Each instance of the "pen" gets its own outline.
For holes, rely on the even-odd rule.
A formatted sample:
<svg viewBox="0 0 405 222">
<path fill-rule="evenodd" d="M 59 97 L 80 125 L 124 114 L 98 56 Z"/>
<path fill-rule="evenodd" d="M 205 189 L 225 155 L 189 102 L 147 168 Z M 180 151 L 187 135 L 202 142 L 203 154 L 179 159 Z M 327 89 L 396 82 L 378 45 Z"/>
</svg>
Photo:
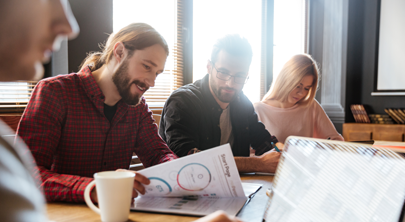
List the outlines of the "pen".
<svg viewBox="0 0 405 222">
<path fill-rule="evenodd" d="M 248 199 L 246 203 L 245 204 L 245 205 L 248 204 L 255 195 L 262 187 L 261 185 L 257 190 L 248 196 Z"/>
<path fill-rule="evenodd" d="M 274 144 L 274 148 L 277 152 L 281 152 L 277 146 L 272 142 L 271 143 L 273 146 Z"/>
</svg>

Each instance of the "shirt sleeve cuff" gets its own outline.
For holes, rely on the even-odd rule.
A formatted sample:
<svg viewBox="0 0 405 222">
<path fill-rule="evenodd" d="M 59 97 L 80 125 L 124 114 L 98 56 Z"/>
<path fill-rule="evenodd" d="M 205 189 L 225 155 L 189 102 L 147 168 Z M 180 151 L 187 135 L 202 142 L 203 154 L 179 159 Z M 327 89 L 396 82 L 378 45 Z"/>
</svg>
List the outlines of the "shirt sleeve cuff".
<svg viewBox="0 0 405 222">
<path fill-rule="evenodd" d="M 278 141 L 276 137 L 275 136 L 271 136 L 271 138 L 267 141 L 266 141 L 260 145 L 260 146 L 255 149 L 255 155 L 258 156 L 259 156 L 271 150 L 272 148 L 273 150 L 273 145 L 270 143 L 276 144 Z"/>
<path fill-rule="evenodd" d="M 74 201 L 77 202 L 84 202 L 84 192 L 88 184 L 93 181 L 93 178 L 82 178 L 78 183 L 76 186 L 76 189 L 74 189 L 73 198 Z"/>
</svg>

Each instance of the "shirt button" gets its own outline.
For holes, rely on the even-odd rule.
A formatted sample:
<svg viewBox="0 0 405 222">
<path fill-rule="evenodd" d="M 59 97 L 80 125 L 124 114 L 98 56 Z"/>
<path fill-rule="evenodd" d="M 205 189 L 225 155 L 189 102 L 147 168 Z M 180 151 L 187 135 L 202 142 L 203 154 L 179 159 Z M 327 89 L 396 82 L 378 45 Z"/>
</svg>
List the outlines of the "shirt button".
<svg viewBox="0 0 405 222">
<path fill-rule="evenodd" d="M 207 137 L 207 140 L 209 140 L 209 137 Z"/>
</svg>

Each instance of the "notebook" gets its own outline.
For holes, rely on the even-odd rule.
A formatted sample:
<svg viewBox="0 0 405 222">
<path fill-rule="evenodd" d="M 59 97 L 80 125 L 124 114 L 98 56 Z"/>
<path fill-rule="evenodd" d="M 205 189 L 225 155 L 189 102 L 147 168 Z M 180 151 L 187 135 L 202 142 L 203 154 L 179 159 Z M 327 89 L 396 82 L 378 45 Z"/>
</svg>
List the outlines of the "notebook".
<svg viewBox="0 0 405 222">
<path fill-rule="evenodd" d="M 405 197 L 405 158 L 390 150 L 378 148 L 371 145 L 300 137 L 289 137 L 286 141 L 284 150 L 280 159 L 264 215 L 263 220 L 267 222 L 278 221 L 323 222 L 327 221 L 346 222 L 371 221 L 376 222 L 402 222 L 401 213 Z"/>
</svg>

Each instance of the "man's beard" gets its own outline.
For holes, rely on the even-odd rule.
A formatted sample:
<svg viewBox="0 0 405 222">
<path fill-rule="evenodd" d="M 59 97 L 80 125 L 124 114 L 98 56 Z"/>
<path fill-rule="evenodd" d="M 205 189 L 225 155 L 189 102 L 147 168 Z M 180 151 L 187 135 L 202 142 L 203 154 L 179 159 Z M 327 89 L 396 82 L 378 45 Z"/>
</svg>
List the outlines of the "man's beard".
<svg viewBox="0 0 405 222">
<path fill-rule="evenodd" d="M 147 91 L 149 87 L 147 87 L 145 83 L 138 81 L 140 80 L 135 80 L 131 82 L 128 76 L 128 60 L 125 60 L 120 66 L 117 71 L 113 74 L 112 79 L 117 88 L 118 91 L 122 99 L 126 104 L 131 105 L 136 105 L 140 103 L 142 95 L 138 94 L 139 93 L 132 94 L 131 92 L 131 88 L 132 84 L 138 85 L 139 86 L 143 88 Z"/>
<path fill-rule="evenodd" d="M 212 90 L 218 99 L 219 100 L 224 103 L 229 103 L 233 101 L 237 97 L 238 91 L 232 88 L 226 87 L 218 87 L 214 80 L 212 79 L 210 79 L 210 83 Z M 234 92 L 234 95 L 232 97 L 228 97 L 222 94 L 222 89 L 231 90 L 235 91 Z"/>
</svg>

